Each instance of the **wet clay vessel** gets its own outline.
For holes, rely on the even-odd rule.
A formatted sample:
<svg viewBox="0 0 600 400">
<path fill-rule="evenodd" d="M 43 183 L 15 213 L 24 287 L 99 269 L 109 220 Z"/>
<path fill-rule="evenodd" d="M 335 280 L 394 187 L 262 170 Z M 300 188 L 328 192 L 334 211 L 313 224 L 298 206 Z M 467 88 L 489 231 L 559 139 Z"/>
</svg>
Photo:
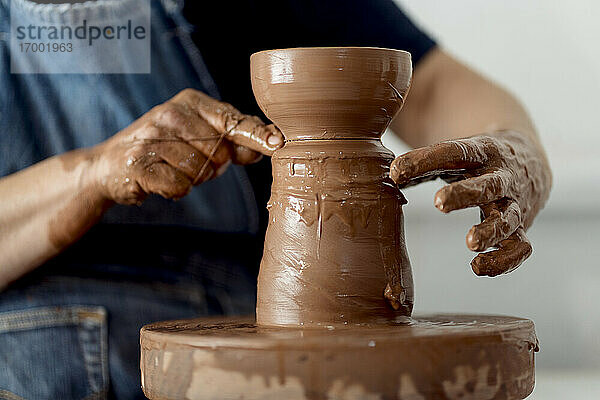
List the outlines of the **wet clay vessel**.
<svg viewBox="0 0 600 400">
<path fill-rule="evenodd" d="M 272 156 L 273 176 L 272 194 L 268 205 L 270 216 L 258 284 L 257 323 L 261 325 L 304 326 L 360 323 L 367 316 L 391 314 L 411 315 L 413 302 L 413 282 L 404 239 L 402 206 L 406 201 L 389 177 L 389 166 L 395 155 L 381 144 L 380 137 L 403 104 L 411 83 L 412 69 L 410 53 L 388 49 L 364 48 L 299 48 L 258 52 L 251 57 L 251 75 L 253 91 L 261 109 L 283 132 L 287 143 Z"/>
<path fill-rule="evenodd" d="M 534 387 L 534 353 L 538 346 L 533 323 L 521 318 L 468 315 L 411 316 L 414 288 L 404 240 L 402 207 L 406 200 L 387 176 L 394 155 L 379 142 L 383 131 L 402 106 L 410 86 L 412 69 L 409 52 L 372 48 L 307 48 L 265 51 L 251 57 L 252 86 L 261 109 L 285 133 L 286 145 L 273 155 L 273 187 L 269 207 L 270 217 L 259 278 L 256 318 L 210 318 L 161 322 L 145 326 L 141 331 L 141 367 L 143 391 L 149 399 L 249 399 L 330 400 L 524 399 Z"/>
</svg>

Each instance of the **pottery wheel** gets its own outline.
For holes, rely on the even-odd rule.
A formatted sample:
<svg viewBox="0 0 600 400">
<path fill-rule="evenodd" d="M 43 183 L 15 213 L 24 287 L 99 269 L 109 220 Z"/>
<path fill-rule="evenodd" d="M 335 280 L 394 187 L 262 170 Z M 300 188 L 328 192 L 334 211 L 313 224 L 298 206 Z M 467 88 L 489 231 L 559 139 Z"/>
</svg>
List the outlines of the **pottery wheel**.
<svg viewBox="0 0 600 400">
<path fill-rule="evenodd" d="M 538 350 L 533 321 L 513 317 L 474 315 L 432 315 L 392 320 L 376 320 L 352 327 L 284 328 L 257 326 L 253 319 L 195 319 L 155 323 L 145 326 L 141 332 L 141 355 L 142 385 L 145 393 L 151 400 L 174 399 L 329 399 L 350 400 L 401 399 L 405 400 L 440 399 L 523 399 L 532 392 L 534 384 L 534 352 Z"/>
</svg>

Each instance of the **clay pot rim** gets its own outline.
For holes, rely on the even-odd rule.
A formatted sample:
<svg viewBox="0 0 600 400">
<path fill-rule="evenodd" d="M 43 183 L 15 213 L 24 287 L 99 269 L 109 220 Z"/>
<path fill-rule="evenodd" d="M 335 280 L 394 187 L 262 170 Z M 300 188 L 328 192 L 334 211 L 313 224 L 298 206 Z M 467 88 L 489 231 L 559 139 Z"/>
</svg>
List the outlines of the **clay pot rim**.
<svg viewBox="0 0 600 400">
<path fill-rule="evenodd" d="M 405 55 L 412 59 L 412 55 L 409 51 L 389 48 L 366 46 L 317 46 L 315 47 L 297 47 L 283 48 L 262 50 L 254 53 L 251 56 L 251 58 L 258 55 L 279 52 L 284 52 L 316 50 L 362 50 L 387 51 Z"/>
</svg>

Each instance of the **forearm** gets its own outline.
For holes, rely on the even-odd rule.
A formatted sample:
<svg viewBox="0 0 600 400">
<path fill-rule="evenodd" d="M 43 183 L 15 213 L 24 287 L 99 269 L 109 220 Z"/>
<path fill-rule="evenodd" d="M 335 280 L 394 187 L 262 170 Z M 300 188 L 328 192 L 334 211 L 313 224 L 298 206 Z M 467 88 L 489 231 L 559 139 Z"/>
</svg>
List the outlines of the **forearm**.
<svg viewBox="0 0 600 400">
<path fill-rule="evenodd" d="M 502 137 L 519 153 L 528 154 L 528 161 L 533 164 L 539 176 L 534 177 L 539 183 L 536 188 L 539 197 L 533 217 L 547 199 L 550 191 L 552 178 L 547 156 L 530 118 L 525 110 L 513 96 L 495 84 L 460 63 L 439 49 L 435 49 L 426 56 L 416 68 L 410 93 L 405 108 L 392 123 L 391 129 L 412 147 L 422 147 L 448 140 L 483 135 Z"/>
<path fill-rule="evenodd" d="M 12 175 L 0 179 L 0 288 L 17 279 L 60 252 L 76 240 L 95 223 L 112 203 L 103 196 L 92 178 L 93 162 L 89 150 L 78 150 L 50 158 Z"/>
<path fill-rule="evenodd" d="M 405 107 L 392 124 L 392 129 L 402 137 L 411 146 L 420 147 L 446 140 L 506 130 L 516 131 L 531 138 L 543 152 L 533 124 L 526 111 L 513 96 L 495 84 L 457 61 L 440 49 L 433 49 L 416 68 L 410 93 Z"/>
<path fill-rule="evenodd" d="M 231 162 L 243 165 L 258 161 L 262 155 L 270 155 L 283 145 L 283 135 L 275 126 L 264 124 L 259 118 L 243 114 L 229 104 L 218 101 L 196 90 L 186 89 L 168 101 L 152 109 L 130 125 L 110 138 L 90 149 L 78 150 L 48 159 L 18 173 L 0 179 L 0 288 L 21 276 L 57 254 L 81 237 L 102 215 L 112 204 L 140 205 L 149 194 L 157 194 L 169 199 L 177 199 L 186 195 L 192 187 L 220 175 Z"/>
</svg>

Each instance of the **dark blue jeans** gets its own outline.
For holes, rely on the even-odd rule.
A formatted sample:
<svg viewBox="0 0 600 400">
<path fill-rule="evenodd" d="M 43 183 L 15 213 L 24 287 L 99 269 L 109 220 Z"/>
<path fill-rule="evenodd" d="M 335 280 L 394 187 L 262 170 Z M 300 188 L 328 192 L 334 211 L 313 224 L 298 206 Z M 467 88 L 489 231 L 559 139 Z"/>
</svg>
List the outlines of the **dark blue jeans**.
<svg viewBox="0 0 600 400">
<path fill-rule="evenodd" d="M 139 329 L 145 324 L 155 321 L 221 314 L 248 314 L 254 312 L 256 264 L 260 253 L 260 240 L 254 237 L 205 233 L 181 228 L 135 227 L 102 225 L 95 228 L 62 256 L 17 282 L 0 294 L 0 399 L 61 399 L 116 398 L 123 399 L 144 398 L 140 388 L 139 359 Z"/>
</svg>

